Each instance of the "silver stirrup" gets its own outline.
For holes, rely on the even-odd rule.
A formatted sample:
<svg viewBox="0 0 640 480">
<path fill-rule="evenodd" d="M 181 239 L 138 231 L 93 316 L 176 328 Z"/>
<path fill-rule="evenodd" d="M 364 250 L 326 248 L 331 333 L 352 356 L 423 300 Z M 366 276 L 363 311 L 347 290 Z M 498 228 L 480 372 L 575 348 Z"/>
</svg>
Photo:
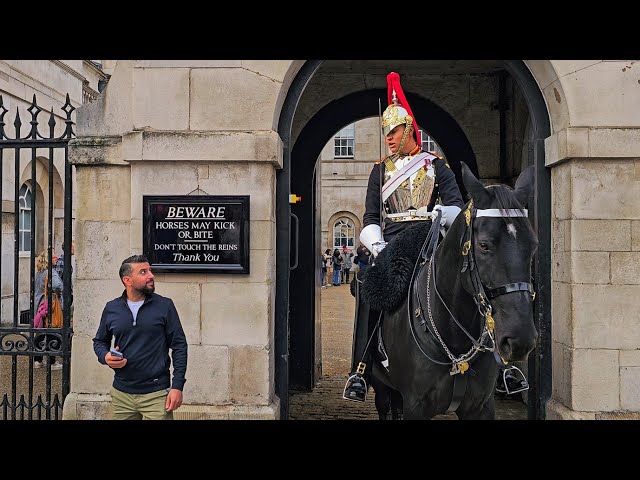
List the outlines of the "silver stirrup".
<svg viewBox="0 0 640 480">
<path fill-rule="evenodd" d="M 360 402 L 360 400 L 358 400 L 351 398 L 346 395 L 347 390 L 352 384 L 354 379 L 358 378 L 359 377 L 362 381 L 364 385 L 365 389 L 365 393 L 364 400 L 362 401 L 366 402 L 367 394 L 368 390 L 368 386 L 366 381 L 362 375 L 354 374 L 352 374 L 352 375 L 348 377 L 347 381 L 343 390 L 343 399 Z"/>
<path fill-rule="evenodd" d="M 503 370 L 503 383 L 505 387 L 505 391 L 507 395 L 509 395 L 524 391 L 529 389 L 529 385 L 527 380 L 522 371 L 516 366 L 512 366 Z M 509 390 L 508 384 L 506 379 L 507 371 L 515 371 L 519 372 L 519 376 L 514 374 L 514 378 L 521 380 L 521 387 L 513 390 Z"/>
</svg>

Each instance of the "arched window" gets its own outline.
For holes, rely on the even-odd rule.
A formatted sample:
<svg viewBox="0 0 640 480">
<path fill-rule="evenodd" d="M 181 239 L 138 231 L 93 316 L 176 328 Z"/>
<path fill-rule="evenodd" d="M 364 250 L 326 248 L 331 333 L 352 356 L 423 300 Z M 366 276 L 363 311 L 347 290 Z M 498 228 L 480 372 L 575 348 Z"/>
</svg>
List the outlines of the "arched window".
<svg viewBox="0 0 640 480">
<path fill-rule="evenodd" d="M 25 183 L 21 188 L 19 194 L 19 250 L 22 252 L 31 252 L 31 233 L 32 197 L 32 193 L 30 187 Z"/>
<path fill-rule="evenodd" d="M 333 230 L 333 248 L 341 248 L 346 245 L 349 248 L 353 248 L 355 244 L 355 227 L 353 222 L 349 219 L 345 217 L 341 217 L 335 222 Z"/>
</svg>

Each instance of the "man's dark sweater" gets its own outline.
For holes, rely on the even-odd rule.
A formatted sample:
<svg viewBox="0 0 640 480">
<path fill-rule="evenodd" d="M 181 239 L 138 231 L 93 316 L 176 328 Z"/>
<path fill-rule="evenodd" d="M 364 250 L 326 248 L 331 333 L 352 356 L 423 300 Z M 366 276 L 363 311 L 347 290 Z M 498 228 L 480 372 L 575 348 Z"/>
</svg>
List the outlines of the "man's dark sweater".
<svg viewBox="0 0 640 480">
<path fill-rule="evenodd" d="M 112 338 L 115 339 L 113 347 L 118 346 L 127 362 L 123 368 L 115 369 L 113 387 L 125 393 L 136 394 L 148 393 L 170 388 L 183 390 L 187 363 L 187 341 L 175 305 L 171 299 L 154 293 L 147 295 L 144 302 L 139 308 L 135 322 L 128 304 L 125 290 L 122 296 L 110 301 L 105 305 L 98 330 L 93 340 L 94 350 L 100 363 L 106 364 L 105 357 L 111 346 Z M 170 381 L 170 368 L 169 347 L 172 351 L 173 369 L 173 382 Z"/>
</svg>

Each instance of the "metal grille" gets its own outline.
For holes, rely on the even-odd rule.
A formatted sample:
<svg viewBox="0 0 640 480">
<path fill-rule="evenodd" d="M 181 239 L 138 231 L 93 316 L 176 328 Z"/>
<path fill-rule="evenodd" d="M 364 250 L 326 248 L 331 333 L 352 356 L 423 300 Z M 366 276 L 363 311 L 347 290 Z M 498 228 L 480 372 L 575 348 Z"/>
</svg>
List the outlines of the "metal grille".
<svg viewBox="0 0 640 480">
<path fill-rule="evenodd" d="M 22 135 L 23 125 L 18 107 L 11 127 L 4 121 L 8 111 L 0 94 L 0 184 L 2 188 L 2 222 L 0 276 L 3 280 L 0 325 L 0 419 L 62 419 L 62 406 L 70 388 L 70 362 L 72 331 L 71 305 L 72 191 L 72 174 L 68 156 L 68 142 L 75 137 L 72 118 L 74 108 L 67 93 L 65 103 L 61 108 L 63 113 L 56 116 L 52 107 L 46 125 L 41 126 L 38 117 L 43 110 L 37 103 L 35 94 L 27 111 L 31 116 L 26 136 Z M 51 311 L 44 319 L 44 328 L 34 328 L 36 273 L 36 257 L 40 250 L 46 252 L 48 305 L 52 305 L 52 289 L 54 242 L 64 245 L 64 267 L 62 275 L 62 306 L 63 320 L 61 328 L 51 328 Z M 21 204 L 25 197 L 20 195 L 22 185 L 27 185 L 31 193 L 29 210 Z M 13 186 L 13 202 L 7 196 L 6 184 Z M 64 217 L 54 219 L 54 209 L 58 215 L 61 210 Z M 52 363 L 54 358 L 62 364 L 62 369 Z M 49 130 L 45 136 L 39 130 Z M 13 130 L 12 136 L 6 130 Z"/>
</svg>

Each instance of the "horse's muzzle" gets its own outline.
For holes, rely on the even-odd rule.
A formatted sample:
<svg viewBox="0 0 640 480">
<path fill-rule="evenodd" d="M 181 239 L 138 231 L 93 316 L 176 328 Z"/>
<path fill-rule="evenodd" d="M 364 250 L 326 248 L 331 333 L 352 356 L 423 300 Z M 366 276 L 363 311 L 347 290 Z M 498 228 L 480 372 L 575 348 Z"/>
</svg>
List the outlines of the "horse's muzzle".
<svg viewBox="0 0 640 480">
<path fill-rule="evenodd" d="M 534 330 L 530 336 L 526 336 L 512 337 L 506 336 L 500 339 L 498 347 L 501 357 L 506 361 L 512 362 L 525 360 L 530 352 L 533 350 L 536 344 L 538 333 Z"/>
</svg>

